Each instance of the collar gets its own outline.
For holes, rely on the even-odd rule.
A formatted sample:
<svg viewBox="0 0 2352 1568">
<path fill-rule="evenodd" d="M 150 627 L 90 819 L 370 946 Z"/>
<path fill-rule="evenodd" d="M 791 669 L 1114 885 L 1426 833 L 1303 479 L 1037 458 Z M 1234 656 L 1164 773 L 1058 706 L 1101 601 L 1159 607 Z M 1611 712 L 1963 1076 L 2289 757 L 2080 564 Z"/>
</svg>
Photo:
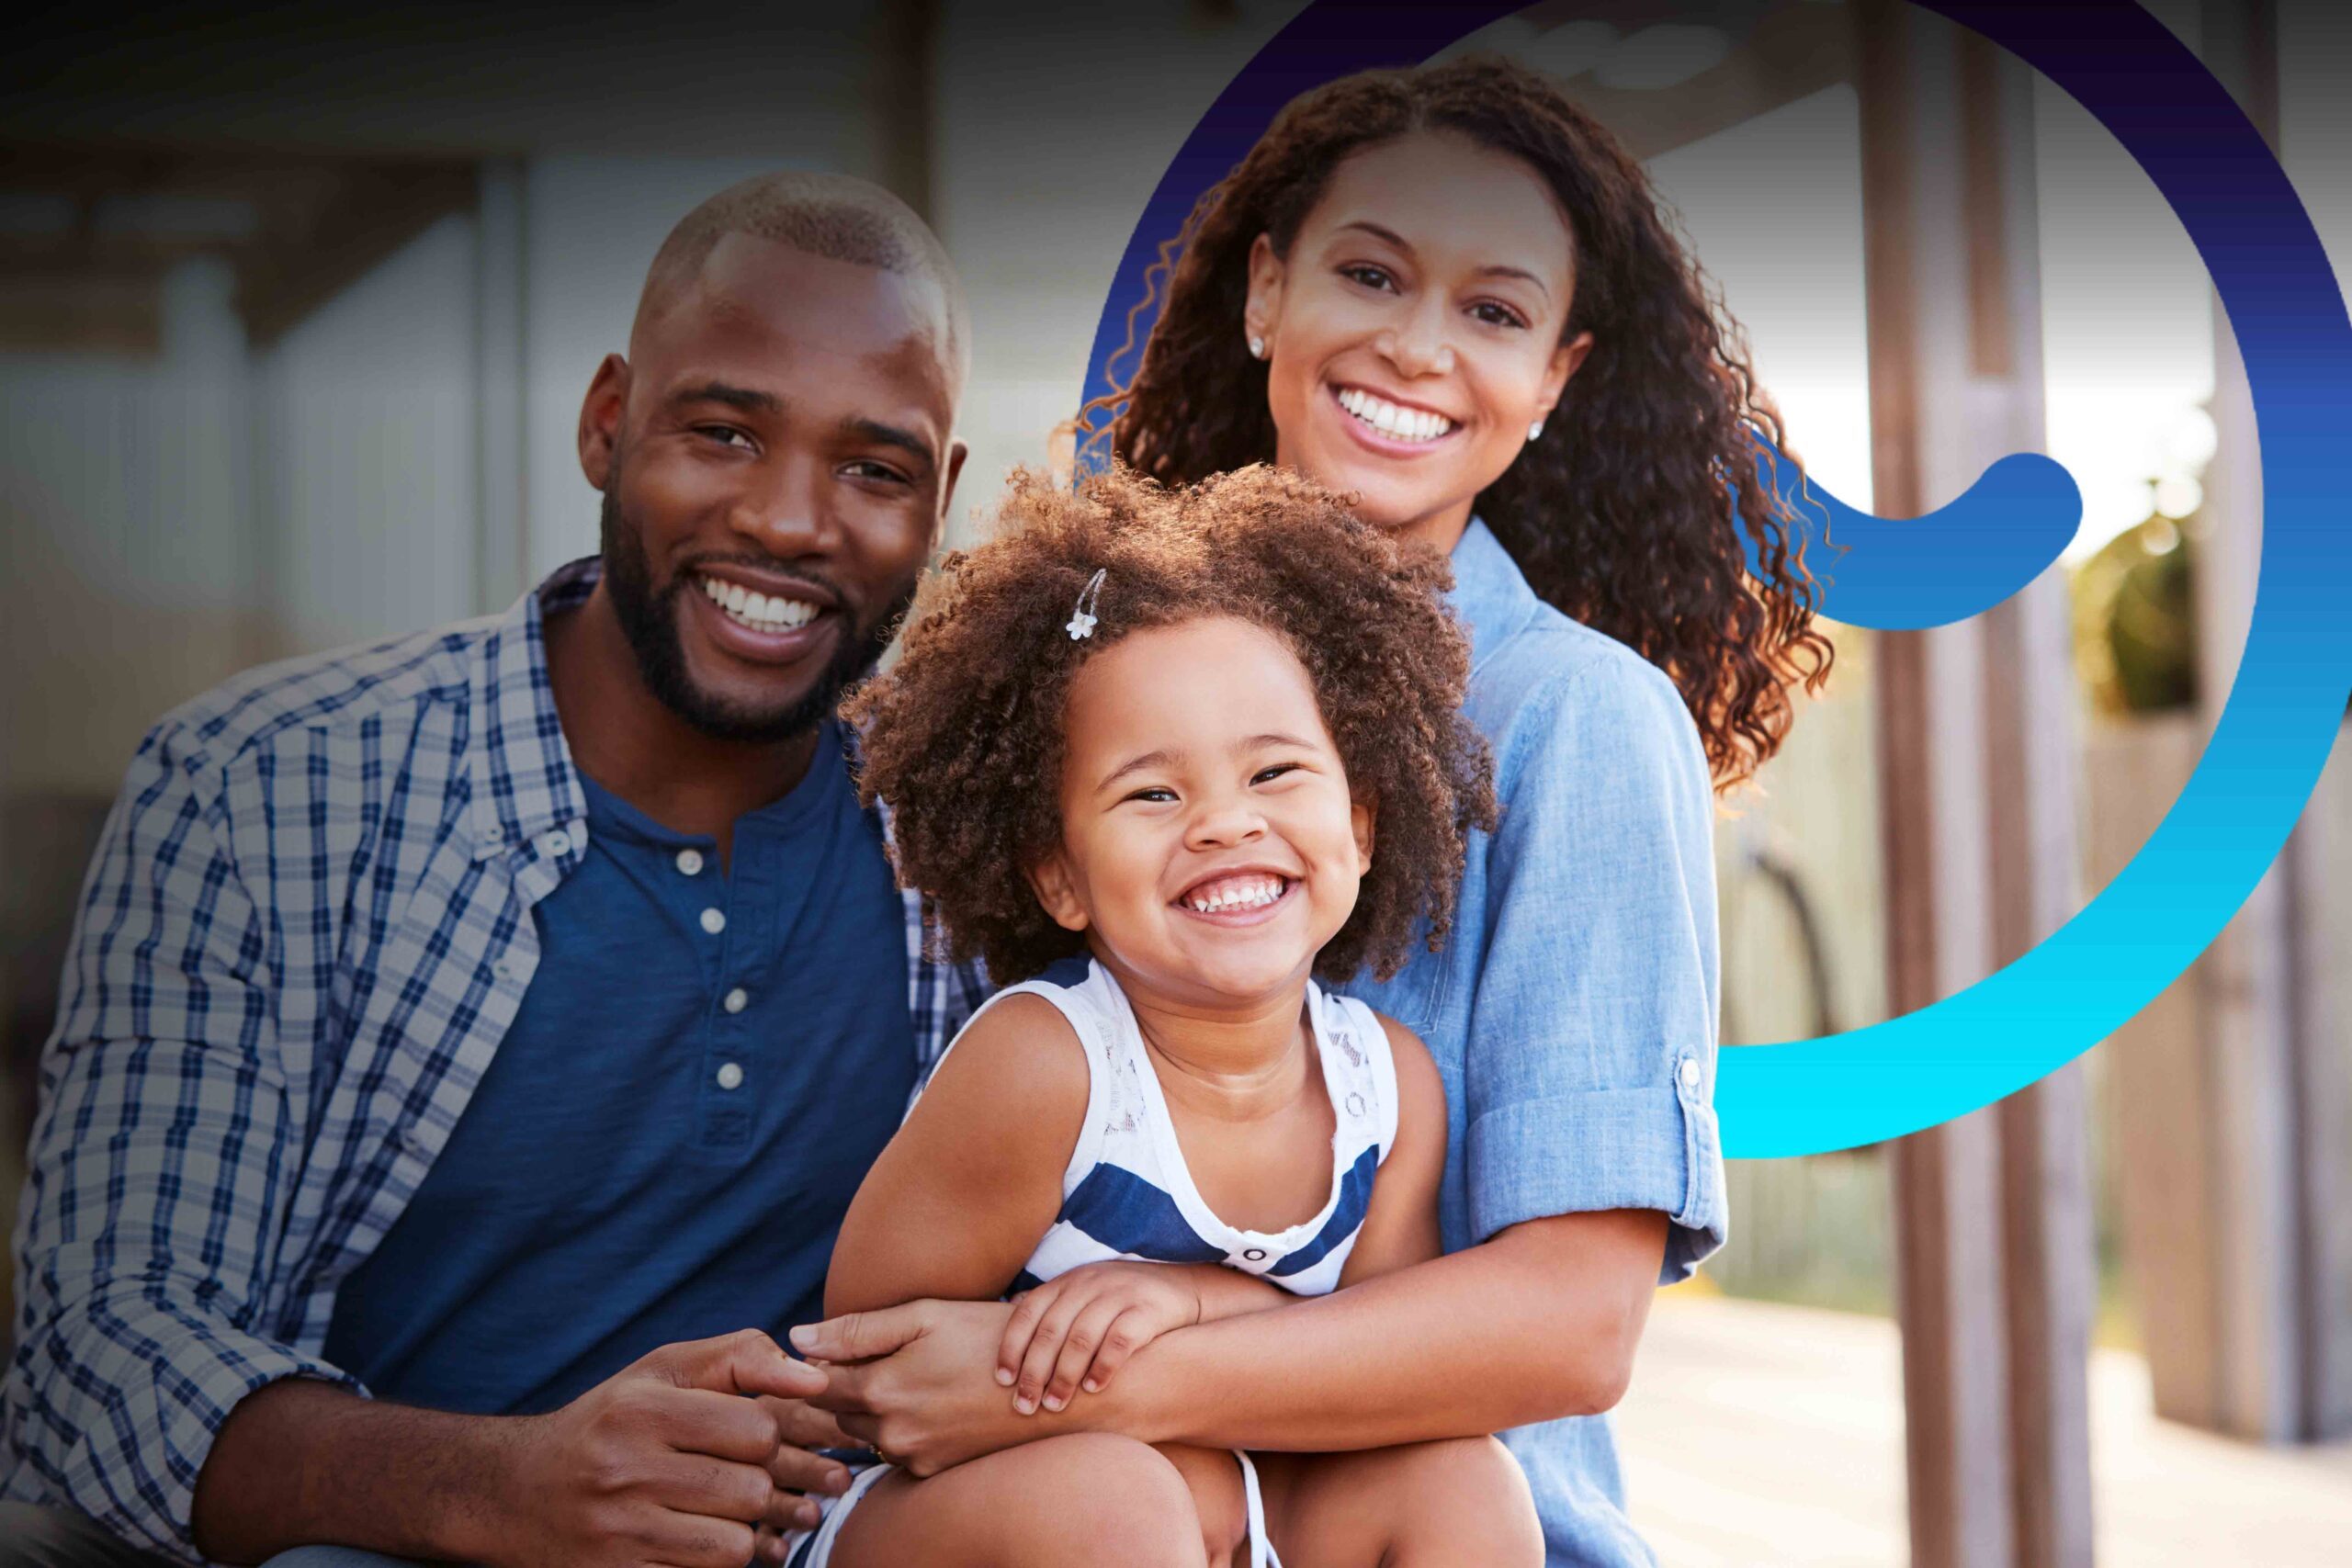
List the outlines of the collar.
<svg viewBox="0 0 2352 1568">
<path fill-rule="evenodd" d="M 544 634 L 545 616 L 573 608 L 587 599 L 601 576 L 601 558 L 593 556 L 559 568 L 495 621 L 476 647 L 471 681 L 473 733 L 468 745 L 472 793 L 468 810 L 477 861 L 520 848 L 551 830 L 580 823 L 586 818 L 586 800 L 563 736 L 548 669 Z"/>
<path fill-rule="evenodd" d="M 1492 654 L 1519 631 L 1542 609 L 1542 604 L 1517 565 L 1483 520 L 1474 516 L 1450 556 L 1455 584 L 1446 596 L 1448 605 L 1469 630 L 1474 674 Z"/>
</svg>

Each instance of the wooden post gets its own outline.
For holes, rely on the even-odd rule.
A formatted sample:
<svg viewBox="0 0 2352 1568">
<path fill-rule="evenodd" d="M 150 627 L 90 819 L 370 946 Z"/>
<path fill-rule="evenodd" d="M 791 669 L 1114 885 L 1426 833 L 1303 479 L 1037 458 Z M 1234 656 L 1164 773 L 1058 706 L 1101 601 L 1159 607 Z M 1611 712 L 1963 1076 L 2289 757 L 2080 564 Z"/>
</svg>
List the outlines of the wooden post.
<svg viewBox="0 0 2352 1568">
<path fill-rule="evenodd" d="M 2086 1365 L 2093 1290 L 2081 1079 L 2072 1066 L 2005 1102 L 1900 1141 L 1894 1155 L 1913 1562 L 1920 1568 L 2084 1568 L 2091 1560 Z M 1960 493 L 1994 458 L 2043 444 L 2030 74 L 1980 39 L 1905 5 L 1875 2 L 1860 8 L 1860 88 L 1875 493 L 1881 511 L 1915 515 Z M 2055 928 L 2077 902 L 2073 685 L 2063 580 L 2054 571 L 1996 612 L 1962 626 L 1882 637 L 1877 652 L 1891 1003 L 1910 1011 L 1973 982 Z"/>
<path fill-rule="evenodd" d="M 2217 1303 L 2216 1425 L 2243 1437 L 2275 1441 L 2300 1437 L 2303 1427 L 2298 1136 L 2292 973 L 2296 855 L 2291 852 L 2274 865 L 2199 964 L 2204 1008 L 2204 1086 L 2212 1121 L 2215 1254 L 2210 1258 Z M 2261 476 L 2250 391 L 2233 333 L 2217 299 L 2214 305 L 2216 457 L 2206 474 L 2205 529 L 2196 576 L 2201 699 L 2209 728 L 2228 697 L 2252 613 L 2260 558 Z M 2276 141 L 2276 11 L 2267 0 L 2207 0 L 2201 14 L 2203 57 L 2266 134 Z"/>
</svg>

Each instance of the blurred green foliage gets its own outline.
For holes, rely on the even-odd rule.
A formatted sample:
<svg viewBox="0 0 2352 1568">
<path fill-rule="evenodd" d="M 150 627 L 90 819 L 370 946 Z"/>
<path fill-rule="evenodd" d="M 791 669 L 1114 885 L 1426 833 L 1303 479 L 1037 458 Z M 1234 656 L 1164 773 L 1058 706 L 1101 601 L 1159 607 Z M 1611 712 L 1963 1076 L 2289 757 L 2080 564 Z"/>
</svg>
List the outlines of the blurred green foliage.
<svg viewBox="0 0 2352 1568">
<path fill-rule="evenodd" d="M 2074 581 L 2074 625 L 2076 664 L 2090 703 L 2098 711 L 2117 716 L 2191 707 L 2198 700 L 2198 662 L 2194 596 L 2197 522 L 2154 514 L 2106 545 L 2077 570 Z"/>
</svg>

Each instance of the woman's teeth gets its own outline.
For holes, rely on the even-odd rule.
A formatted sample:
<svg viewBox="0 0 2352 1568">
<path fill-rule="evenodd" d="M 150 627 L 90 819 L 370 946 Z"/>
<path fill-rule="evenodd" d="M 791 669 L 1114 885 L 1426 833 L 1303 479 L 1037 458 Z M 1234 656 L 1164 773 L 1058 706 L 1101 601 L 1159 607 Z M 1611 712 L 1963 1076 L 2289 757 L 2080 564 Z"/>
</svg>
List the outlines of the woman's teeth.
<svg viewBox="0 0 2352 1568">
<path fill-rule="evenodd" d="M 1268 875 L 1253 875 L 1223 879 L 1201 886 L 1183 897 L 1182 903 L 1192 911 L 1206 914 L 1244 911 L 1266 907 L 1280 897 L 1289 886 L 1284 878 Z"/>
<path fill-rule="evenodd" d="M 1455 423 L 1438 413 L 1399 406 L 1357 388 L 1345 388 L 1337 392 L 1337 400 L 1351 415 L 1394 439 L 1408 441 L 1430 441 L 1443 436 L 1455 428 Z"/>
<path fill-rule="evenodd" d="M 769 596 L 747 590 L 741 585 L 707 577 L 698 581 L 705 593 L 733 620 L 752 630 L 772 633 L 791 630 L 806 625 L 818 612 L 818 605 L 803 601 L 779 596 Z"/>
</svg>

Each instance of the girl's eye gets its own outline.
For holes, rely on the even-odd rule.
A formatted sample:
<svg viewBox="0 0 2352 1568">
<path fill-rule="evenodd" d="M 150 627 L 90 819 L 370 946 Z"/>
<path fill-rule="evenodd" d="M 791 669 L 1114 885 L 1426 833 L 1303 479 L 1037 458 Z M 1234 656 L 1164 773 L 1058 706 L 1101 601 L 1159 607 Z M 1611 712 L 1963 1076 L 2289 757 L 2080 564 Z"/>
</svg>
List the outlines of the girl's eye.
<svg viewBox="0 0 2352 1568">
<path fill-rule="evenodd" d="M 1528 323 L 1516 310 L 1496 302 L 1485 301 L 1473 306 L 1473 312 L 1476 319 L 1488 325 L 1519 328 L 1524 328 Z"/>
<path fill-rule="evenodd" d="M 1176 797 L 1172 790 L 1159 786 L 1154 786 L 1136 791 L 1126 796 L 1126 800 L 1157 804 L 1173 802 Z"/>
<path fill-rule="evenodd" d="M 1296 771 L 1302 765 L 1295 762 L 1284 762 L 1263 769 L 1255 774 L 1250 782 L 1254 784 L 1262 784 Z"/>
<path fill-rule="evenodd" d="M 1351 264 L 1338 268 L 1340 275 L 1363 287 L 1389 291 L 1394 291 L 1394 281 L 1385 268 L 1367 264 Z"/>
</svg>

